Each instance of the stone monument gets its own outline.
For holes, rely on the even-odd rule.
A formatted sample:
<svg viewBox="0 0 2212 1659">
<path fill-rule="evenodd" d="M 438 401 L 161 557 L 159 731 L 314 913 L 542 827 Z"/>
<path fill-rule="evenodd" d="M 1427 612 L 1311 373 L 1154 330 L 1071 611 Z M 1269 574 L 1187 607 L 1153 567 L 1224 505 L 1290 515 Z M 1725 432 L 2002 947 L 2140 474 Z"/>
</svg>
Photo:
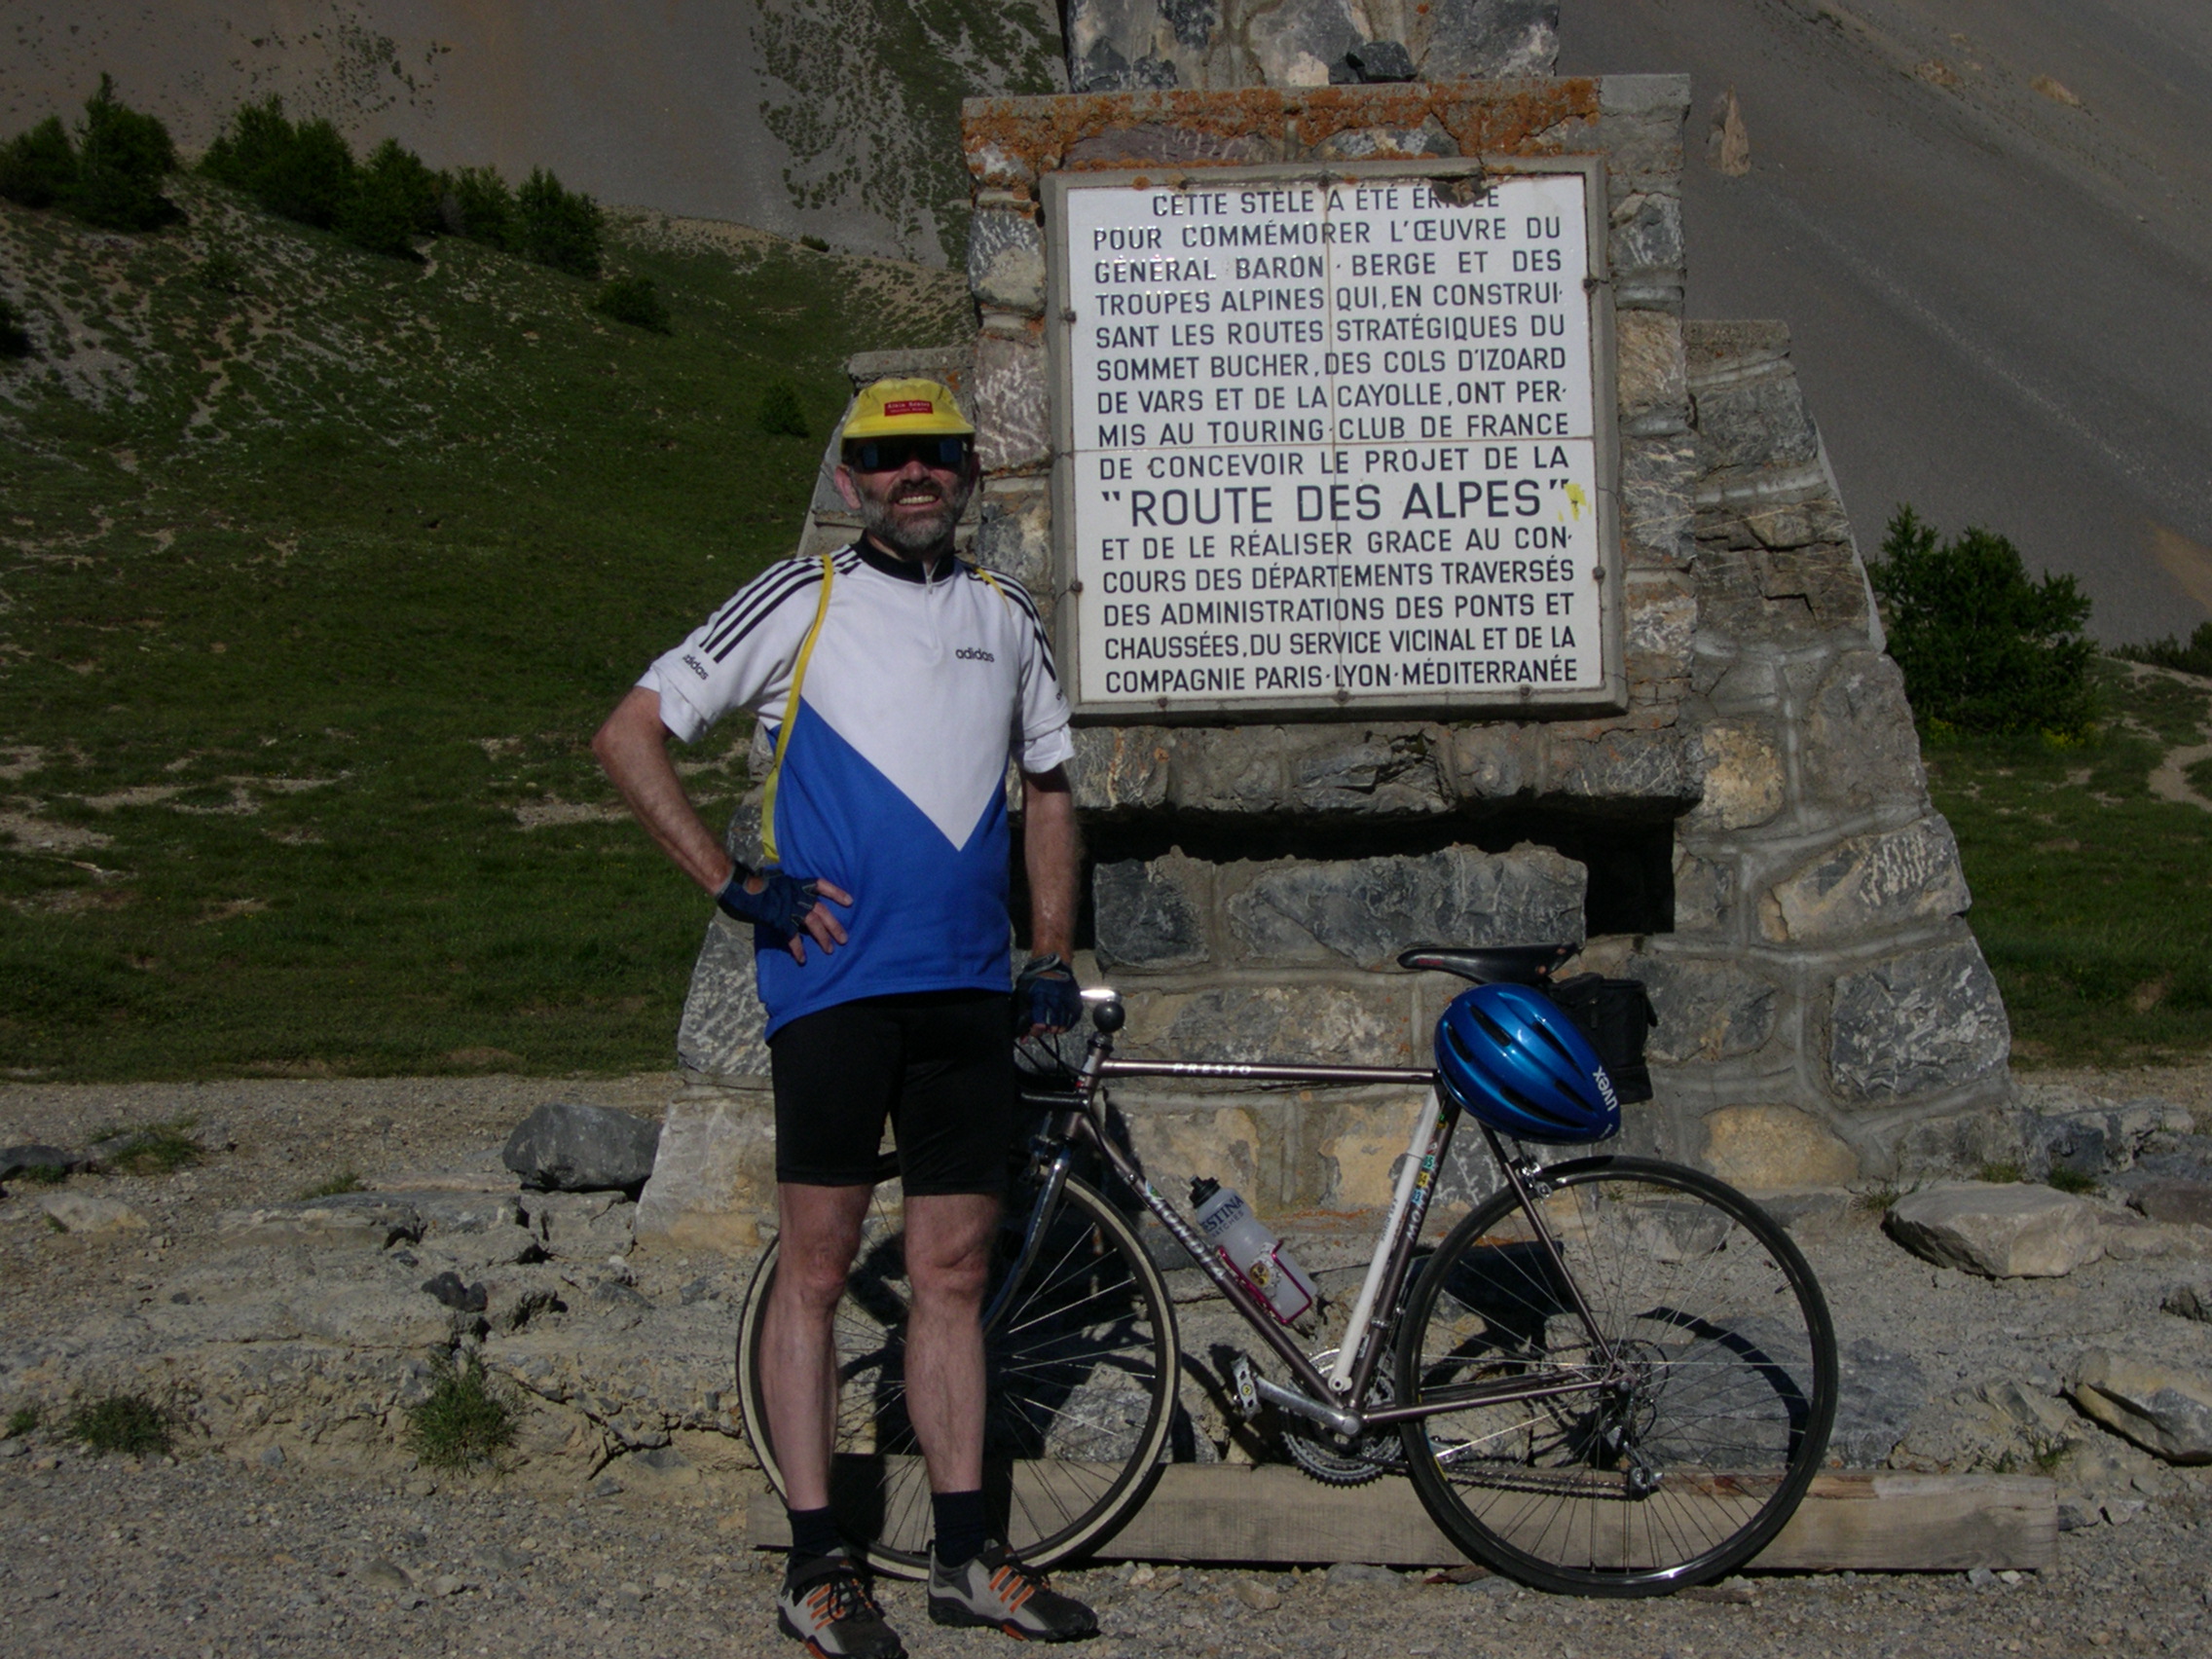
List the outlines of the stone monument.
<svg viewBox="0 0 2212 1659">
<path fill-rule="evenodd" d="M 1578 965 L 1644 979 L 1660 1020 L 1649 1046 L 1658 1098 L 1630 1110 L 1622 1145 L 1705 1165 L 1757 1192 L 1832 1189 L 1970 1163 L 2008 1094 L 2009 1031 L 1998 991 L 1964 917 L 1969 898 L 1951 832 L 1930 803 L 1910 715 L 1782 324 L 1686 322 L 1679 194 L 1686 77 L 1550 78 L 1558 7 L 1535 0 L 1399 5 L 1072 0 L 1068 96 L 970 100 L 963 128 L 975 193 L 968 267 L 981 325 L 973 351 L 856 359 L 854 381 L 920 369 L 956 381 L 977 418 L 985 478 L 970 527 L 972 556 L 1025 582 L 1051 618 L 1080 726 L 1074 773 L 1090 858 L 1085 978 L 1123 990 L 1130 1053 L 1417 1064 L 1456 980 L 1393 968 L 1406 945 L 1585 940 Z M 1389 1091 L 1244 1091 L 1161 1085 L 1116 1090 L 1138 1149 L 1168 1168 L 1215 1173 L 1281 1221 L 1383 1204 L 1409 1104 Z M 692 1087 L 672 1111 L 639 1232 L 743 1246 L 771 1208 L 765 1070 L 747 941 L 718 918 L 701 954 L 679 1043 Z M 852 530 L 825 487 L 805 545 L 838 544 Z"/>
</svg>

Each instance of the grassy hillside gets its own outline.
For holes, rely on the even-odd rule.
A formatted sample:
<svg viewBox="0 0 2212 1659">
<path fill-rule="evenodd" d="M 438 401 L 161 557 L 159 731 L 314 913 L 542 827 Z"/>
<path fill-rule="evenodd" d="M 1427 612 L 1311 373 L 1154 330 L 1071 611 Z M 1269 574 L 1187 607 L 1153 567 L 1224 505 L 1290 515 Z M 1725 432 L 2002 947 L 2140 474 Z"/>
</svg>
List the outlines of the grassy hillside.
<svg viewBox="0 0 2212 1659">
<path fill-rule="evenodd" d="M 612 1069 L 665 1063 L 705 904 L 614 812 L 584 743 L 640 668 L 795 536 L 848 350 L 957 340 L 968 325 L 957 277 L 831 257 L 730 229 L 633 220 L 615 232 L 612 270 L 654 278 L 675 316 L 667 339 L 594 316 L 590 286 L 463 241 L 441 240 L 424 266 L 360 254 L 188 179 L 174 189 L 192 223 L 165 236 L 124 239 L 0 204 L 0 291 L 27 317 L 38 354 L 0 362 L 0 1069 L 13 1076 L 158 1078 L 222 1072 Z M 725 804 L 742 774 L 743 731 L 722 731 L 693 755 L 703 797 Z M 815 437 L 762 436 L 755 411 L 776 377 L 796 384 Z"/>
</svg>

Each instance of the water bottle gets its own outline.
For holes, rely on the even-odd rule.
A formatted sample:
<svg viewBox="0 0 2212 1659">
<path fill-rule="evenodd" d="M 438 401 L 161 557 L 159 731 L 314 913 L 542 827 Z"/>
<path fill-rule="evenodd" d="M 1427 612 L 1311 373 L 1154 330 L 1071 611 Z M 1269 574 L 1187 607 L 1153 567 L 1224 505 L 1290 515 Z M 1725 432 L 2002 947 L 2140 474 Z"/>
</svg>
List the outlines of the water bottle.
<svg viewBox="0 0 2212 1659">
<path fill-rule="evenodd" d="M 1198 1178 L 1192 1183 L 1191 1199 L 1200 1228 L 1251 1288 L 1286 1326 L 1302 1316 L 1312 1305 L 1317 1293 L 1312 1280 L 1298 1267 L 1283 1244 L 1258 1221 L 1238 1195 L 1209 1178 Z"/>
</svg>

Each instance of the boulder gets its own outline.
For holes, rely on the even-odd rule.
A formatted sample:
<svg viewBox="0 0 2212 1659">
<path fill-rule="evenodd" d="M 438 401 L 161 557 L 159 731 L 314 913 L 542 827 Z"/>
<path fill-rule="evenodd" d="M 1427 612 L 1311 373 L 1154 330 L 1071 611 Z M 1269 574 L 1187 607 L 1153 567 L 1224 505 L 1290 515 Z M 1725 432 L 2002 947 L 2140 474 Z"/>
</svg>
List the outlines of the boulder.
<svg viewBox="0 0 2212 1659">
<path fill-rule="evenodd" d="M 654 1173 L 642 1196 L 633 1218 L 636 1238 L 679 1250 L 715 1250 L 732 1254 L 760 1248 L 764 1228 L 772 1228 L 776 1202 L 773 1149 L 773 1109 L 767 1093 L 731 1091 L 719 1098 L 706 1098 L 703 1091 L 672 1102 Z"/>
<path fill-rule="evenodd" d="M 0 1180 L 51 1171 L 73 1173 L 83 1167 L 87 1161 L 84 1156 L 43 1143 L 23 1143 L 0 1149 Z"/>
<path fill-rule="evenodd" d="M 2095 1211 L 2082 1200 L 2041 1186 L 1968 1183 L 1930 1189 L 1899 1200 L 1889 1211 L 1884 1226 L 1895 1240 L 1925 1260 L 1993 1277 L 2058 1276 L 2097 1258 L 2103 1252 Z"/>
<path fill-rule="evenodd" d="M 2212 1281 L 2198 1280 L 2179 1283 L 2168 1288 L 2161 1301 L 2161 1309 L 2170 1314 L 2203 1323 L 2212 1323 Z"/>
<path fill-rule="evenodd" d="M 2154 1360 L 2092 1348 L 2083 1355 L 2068 1392 L 2082 1411 L 2113 1430 L 2169 1461 L 2194 1464 L 2212 1463 L 2212 1379 Z"/>
<path fill-rule="evenodd" d="M 2127 1202 L 2153 1222 L 2212 1228 L 2212 1183 L 2171 1178 L 2158 1178 L 2143 1183 L 2129 1197 Z"/>
<path fill-rule="evenodd" d="M 659 1124 L 624 1111 L 573 1102 L 556 1102 L 539 1107 L 513 1131 L 502 1150 L 502 1161 L 530 1190 L 568 1192 L 622 1191 L 634 1198 L 651 1175 L 660 1133 Z"/>
<path fill-rule="evenodd" d="M 90 1235 L 146 1231 L 149 1225 L 144 1216 L 120 1200 L 98 1198 L 76 1192 L 61 1192 L 47 1196 L 40 1200 L 40 1206 L 51 1220 L 67 1233 Z"/>
<path fill-rule="evenodd" d="M 1928 1382 L 1918 1362 L 1907 1352 L 1888 1348 L 1866 1338 L 1858 1338 L 1839 1349 L 1839 1399 L 1828 1447 L 1829 1460 L 1850 1467 L 1880 1467 L 1886 1463 L 1928 1398 Z"/>
</svg>

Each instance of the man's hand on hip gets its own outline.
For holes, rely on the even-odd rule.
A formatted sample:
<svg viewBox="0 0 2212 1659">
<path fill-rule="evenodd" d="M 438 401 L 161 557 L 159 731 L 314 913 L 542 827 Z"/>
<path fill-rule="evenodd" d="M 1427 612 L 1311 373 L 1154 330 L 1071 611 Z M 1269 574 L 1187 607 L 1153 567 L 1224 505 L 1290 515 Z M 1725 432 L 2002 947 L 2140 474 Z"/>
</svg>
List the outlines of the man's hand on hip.
<svg viewBox="0 0 2212 1659">
<path fill-rule="evenodd" d="M 1056 953 L 1031 957 L 1022 968 L 1014 986 L 1014 1018 L 1017 1034 L 1032 1037 L 1065 1031 L 1078 1023 L 1082 1009 L 1080 989 L 1069 965 Z"/>
<path fill-rule="evenodd" d="M 749 871 L 738 866 L 716 899 L 719 907 L 733 918 L 762 926 L 785 936 L 790 952 L 798 963 L 806 960 L 803 939 L 811 937 L 826 954 L 848 940 L 846 931 L 823 901 L 850 907 L 853 897 L 835 885 L 823 880 L 793 876 L 782 870 Z"/>
</svg>

